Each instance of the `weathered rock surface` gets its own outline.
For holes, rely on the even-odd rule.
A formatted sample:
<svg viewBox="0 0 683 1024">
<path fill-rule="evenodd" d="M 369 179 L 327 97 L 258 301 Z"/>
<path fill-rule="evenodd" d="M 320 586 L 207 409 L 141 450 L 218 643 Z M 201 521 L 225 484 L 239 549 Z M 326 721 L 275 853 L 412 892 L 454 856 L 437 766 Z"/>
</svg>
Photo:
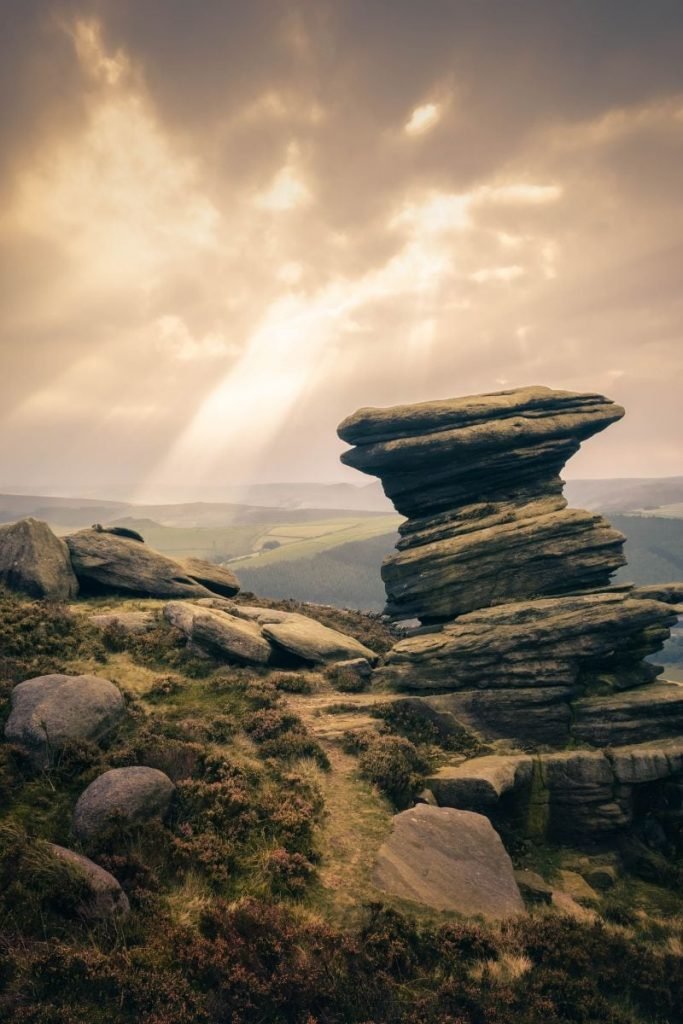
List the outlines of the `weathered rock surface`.
<svg viewBox="0 0 683 1024">
<path fill-rule="evenodd" d="M 229 660 L 247 664 L 265 664 L 272 658 L 272 648 L 258 624 L 237 617 L 219 609 L 187 602 L 171 602 L 164 607 L 164 616 L 170 623 L 184 632 L 190 641 L 224 656 Z"/>
<path fill-rule="evenodd" d="M 441 910 L 451 910 L 466 915 L 478 915 L 494 919 L 524 913 L 524 905 L 515 879 L 511 862 L 496 831 L 486 817 L 466 811 L 434 807 L 423 803 L 394 817 L 392 833 L 380 849 L 373 875 L 374 884 L 383 891 Z"/>
<path fill-rule="evenodd" d="M 130 823 L 139 823 L 155 818 L 163 819 L 168 811 L 175 787 L 167 775 L 157 769 L 141 766 L 132 766 L 109 770 L 94 780 L 79 797 L 74 812 L 74 828 L 80 839 L 89 839 L 96 835 L 115 814 Z"/>
<path fill-rule="evenodd" d="M 11 712 L 5 727 L 5 739 L 23 747 L 41 764 L 49 764 L 56 753 L 70 740 L 85 740 L 96 741 L 113 729 L 124 715 L 124 699 L 118 688 L 108 680 L 89 675 L 75 676 L 52 674 L 21 682 L 11 691 Z"/>
<path fill-rule="evenodd" d="M 86 529 L 70 535 L 66 539 L 75 573 L 82 585 L 87 588 L 125 594 L 137 594 L 146 596 L 177 598 L 210 596 L 210 592 L 188 575 L 181 565 L 136 540 L 93 529 Z"/>
<path fill-rule="evenodd" d="M 566 508 L 560 471 L 585 440 L 621 417 L 625 411 L 603 396 L 532 388 L 384 409 L 362 409 L 342 423 L 338 434 L 355 447 L 341 456 L 344 463 L 381 478 L 384 490 L 407 520 L 401 525 L 397 549 L 382 566 L 390 617 L 422 622 L 393 647 L 373 676 L 374 687 L 407 693 L 490 741 L 506 740 L 506 746 L 533 752 L 477 758 L 436 773 L 426 784 L 439 803 L 498 816 L 510 812 L 531 832 L 595 839 L 628 825 L 646 797 L 637 787 L 669 779 L 675 787 L 681 774 L 677 743 L 683 733 L 683 685 L 655 681 L 662 671 L 648 660 L 665 644 L 683 606 L 683 583 L 652 586 L 610 585 L 611 574 L 624 563 L 623 536 L 598 514 Z"/>
<path fill-rule="evenodd" d="M 677 617 L 670 607 L 657 601 L 632 598 L 629 592 L 616 590 L 504 604 L 462 615 L 439 630 L 407 638 L 398 642 L 387 656 L 381 677 L 398 688 L 421 689 L 443 689 L 498 688 L 542 686 L 587 686 L 592 675 L 598 675 L 619 664 L 619 658 L 630 659 L 634 648 L 643 655 L 652 653 L 658 649 Z"/>
<path fill-rule="evenodd" d="M 10 524 L 0 526 L 0 583 L 9 589 L 23 593 L 31 597 L 62 601 L 71 600 L 78 592 L 78 583 L 70 562 L 69 551 L 64 541 L 57 537 L 46 523 L 29 517 Z"/>
<path fill-rule="evenodd" d="M 440 805 L 472 810 L 490 815 L 495 819 L 505 811 L 531 834 L 542 832 L 556 838 L 591 841 L 612 834 L 632 821 L 638 800 L 638 786 L 673 778 L 683 778 L 683 737 L 654 743 L 635 744 L 601 750 L 569 750 L 533 755 L 495 755 L 472 758 L 456 766 L 445 766 L 425 781 Z"/>
<path fill-rule="evenodd" d="M 607 585 L 612 572 L 625 564 L 622 548 L 625 537 L 596 513 L 562 509 L 538 515 L 525 516 L 518 508 L 515 520 L 464 532 L 454 528 L 449 532 L 442 530 L 440 539 L 407 548 L 404 538 L 402 549 L 385 560 L 381 573 L 387 592 L 387 613 L 396 618 L 420 618 L 424 621 L 441 621 L 475 609 L 536 595 L 563 593 L 574 589 Z"/>
<path fill-rule="evenodd" d="M 69 849 L 53 844 L 47 844 L 50 851 L 54 856 L 65 862 L 83 878 L 89 891 L 88 897 L 84 902 L 81 912 L 85 918 L 106 918 L 126 914 L 129 910 L 129 901 L 115 877 L 88 858 Z"/>
<path fill-rule="evenodd" d="M 322 624 L 315 620 L 296 613 L 288 613 L 286 618 L 279 622 L 265 622 L 262 627 L 264 635 L 275 645 L 314 665 L 357 658 L 363 658 L 373 665 L 379 660 L 376 654 L 356 639 Z"/>
<path fill-rule="evenodd" d="M 195 558 L 185 558 L 180 561 L 181 566 L 189 577 L 210 591 L 225 597 L 230 598 L 239 592 L 240 586 L 238 579 L 232 571 L 226 567 L 213 564 L 204 560 Z"/>
</svg>

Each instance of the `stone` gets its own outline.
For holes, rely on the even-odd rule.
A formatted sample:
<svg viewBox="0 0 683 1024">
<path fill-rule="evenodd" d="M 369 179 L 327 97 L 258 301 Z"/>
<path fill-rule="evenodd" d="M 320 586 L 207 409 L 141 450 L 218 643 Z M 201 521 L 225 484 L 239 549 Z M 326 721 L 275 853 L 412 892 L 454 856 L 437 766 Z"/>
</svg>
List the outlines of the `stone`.
<svg viewBox="0 0 683 1024">
<path fill-rule="evenodd" d="M 434 794 L 439 805 L 486 813 L 496 807 L 502 796 L 509 792 L 514 792 L 524 787 L 530 787 L 534 760 L 528 755 L 488 755 L 467 760 L 460 765 L 443 767 L 425 781 Z"/>
<path fill-rule="evenodd" d="M 584 871 L 582 875 L 594 891 L 605 892 L 614 887 L 618 880 L 618 872 L 612 865 L 597 865 Z"/>
<path fill-rule="evenodd" d="M 139 532 L 128 527 L 116 526 L 109 526 L 105 527 L 100 524 L 93 524 L 92 529 L 98 532 L 123 537 L 134 540 L 140 543 L 145 543 L 144 538 Z"/>
<path fill-rule="evenodd" d="M 635 744 L 609 749 L 606 753 L 618 782 L 622 784 L 629 785 L 658 781 L 677 775 L 683 775 L 683 737 L 675 739 L 661 740 L 656 743 L 647 743 Z"/>
<path fill-rule="evenodd" d="M 347 680 L 351 679 L 357 681 L 359 688 L 363 688 L 370 680 L 372 676 L 372 667 L 367 658 L 359 657 L 335 662 L 328 671 L 329 678 L 333 681 L 341 676 Z"/>
<path fill-rule="evenodd" d="M 364 658 L 372 665 L 377 664 L 378 656 L 358 640 L 322 624 L 318 621 L 296 613 L 290 613 L 284 621 L 263 623 L 263 633 L 272 643 L 307 662 L 314 664 L 322 664 L 347 660 L 353 658 Z"/>
<path fill-rule="evenodd" d="M 416 796 L 415 801 L 416 805 L 421 803 L 436 807 L 439 806 L 438 802 L 432 790 L 428 788 L 425 788 Z"/>
<path fill-rule="evenodd" d="M 34 598 L 58 601 L 68 601 L 78 594 L 78 582 L 71 566 L 69 551 L 64 541 L 57 537 L 46 523 L 29 517 L 16 522 L 0 526 L 0 583 L 11 590 L 20 592 Z"/>
<path fill-rule="evenodd" d="M 24 748 L 39 765 L 46 766 L 51 763 L 55 755 L 70 740 L 96 741 L 114 729 L 125 713 L 123 696 L 117 687 L 108 680 L 89 675 L 74 676 L 53 674 L 34 678 L 18 684 L 11 692 L 11 712 L 5 727 L 5 736 L 7 740 Z"/>
<path fill-rule="evenodd" d="M 573 732 L 578 740 L 598 746 L 625 745 L 635 740 L 643 741 L 664 739 L 683 732 L 683 686 L 677 683 L 664 682 L 602 697 L 587 698 L 576 702 L 573 707 L 575 718 Z"/>
<path fill-rule="evenodd" d="M 210 592 L 190 577 L 179 563 L 133 539 L 87 528 L 65 537 L 70 552 L 73 568 L 82 587 L 90 591 L 140 595 L 150 597 L 185 598 L 210 596 Z"/>
<path fill-rule="evenodd" d="M 181 566 L 189 577 L 210 591 L 228 598 L 232 597 L 238 593 L 240 589 L 239 581 L 233 572 L 225 566 L 217 565 L 198 558 L 185 558 L 180 561 Z"/>
<path fill-rule="evenodd" d="M 543 904 L 547 905 L 551 904 L 553 895 L 553 888 L 536 872 L 526 869 L 514 870 L 514 876 L 521 894 L 525 901 L 537 905 Z"/>
<path fill-rule="evenodd" d="M 89 622 L 98 628 L 104 630 L 111 627 L 116 627 L 126 634 L 133 635 L 145 633 L 156 624 L 156 614 L 151 611 L 116 611 L 96 614 L 89 616 Z"/>
<path fill-rule="evenodd" d="M 632 824 L 651 793 L 638 787 L 661 782 L 670 802 L 683 787 L 683 685 L 657 680 L 663 670 L 650 660 L 668 639 L 683 605 L 683 582 L 641 586 L 610 583 L 613 572 L 625 564 L 622 535 L 597 513 L 567 508 L 560 472 L 583 442 L 623 416 L 624 410 L 604 396 L 531 387 L 385 409 L 363 408 L 340 424 L 338 435 L 354 447 L 342 454 L 343 463 L 380 478 L 384 491 L 404 517 L 395 550 L 382 565 L 389 618 L 412 623 L 372 675 L 374 690 L 401 692 L 498 748 L 498 753 L 447 765 L 426 781 L 440 806 L 482 812 L 498 821 L 507 816 L 529 836 L 568 839 L 578 847 L 605 840 Z"/>
<path fill-rule="evenodd" d="M 141 766 L 129 766 L 110 770 L 97 777 L 84 791 L 78 799 L 74 813 L 74 830 L 81 840 L 92 839 L 107 823 L 112 816 L 121 816 L 127 823 L 139 823 L 154 819 L 164 819 L 168 811 L 175 787 L 167 775 L 157 769 Z"/>
<path fill-rule="evenodd" d="M 513 521 L 473 531 L 448 534 L 432 542 L 406 547 L 385 559 L 381 570 L 387 593 L 386 613 L 397 619 L 420 617 L 423 622 L 446 620 L 473 610 L 536 595 L 561 593 L 573 587 L 582 588 L 606 585 L 612 572 L 625 564 L 622 548 L 625 536 L 611 527 L 599 514 L 575 510 L 559 509 L 544 514 L 521 516 Z"/>
<path fill-rule="evenodd" d="M 82 917 L 96 919 L 127 915 L 130 908 L 128 899 L 115 877 L 88 858 L 64 847 L 49 843 L 47 846 L 50 853 L 60 860 L 67 863 L 85 882 L 90 894 L 81 909 Z"/>
<path fill-rule="evenodd" d="M 598 893 L 592 887 L 582 875 L 576 872 L 563 869 L 559 871 L 559 885 L 562 891 L 569 895 L 578 902 L 596 903 L 599 899 Z"/>
<path fill-rule="evenodd" d="M 392 833 L 379 850 L 372 881 L 380 889 L 393 895 L 440 910 L 455 911 L 463 915 L 499 919 L 523 913 L 524 906 L 514 875 L 512 865 L 499 836 L 486 817 L 466 811 L 430 806 L 424 803 L 394 816 Z"/>
<path fill-rule="evenodd" d="M 259 625 L 236 617 L 219 609 L 198 605 L 188 602 L 171 602 L 164 607 L 164 617 L 173 625 L 186 634 L 190 642 L 220 655 L 232 661 L 244 664 L 267 664 L 272 658 L 272 648 Z"/>
</svg>

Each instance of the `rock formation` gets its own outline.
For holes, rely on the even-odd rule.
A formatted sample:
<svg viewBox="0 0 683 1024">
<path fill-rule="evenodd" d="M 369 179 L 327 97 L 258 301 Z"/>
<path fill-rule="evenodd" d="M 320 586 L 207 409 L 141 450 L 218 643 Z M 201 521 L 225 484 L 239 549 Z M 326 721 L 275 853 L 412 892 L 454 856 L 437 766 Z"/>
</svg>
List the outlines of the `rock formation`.
<svg viewBox="0 0 683 1024">
<path fill-rule="evenodd" d="M 529 797 L 534 786 L 555 808 L 550 817 L 560 823 L 564 806 L 569 829 L 618 827 L 633 816 L 633 785 L 681 774 L 680 757 L 652 753 L 660 741 L 667 747 L 683 733 L 683 686 L 656 680 L 662 670 L 643 659 L 660 650 L 683 602 L 683 583 L 644 587 L 610 586 L 611 573 L 624 564 L 623 537 L 601 515 L 566 508 L 560 471 L 582 442 L 622 417 L 625 411 L 603 396 L 531 387 L 497 393 L 388 409 L 363 409 L 340 424 L 339 435 L 356 446 L 342 455 L 342 462 L 379 478 L 399 512 L 406 516 L 396 551 L 383 564 L 388 614 L 397 619 L 419 619 L 423 625 L 396 644 L 374 677 L 377 685 L 414 694 L 491 740 L 507 740 L 527 751 L 561 750 L 570 744 L 601 749 L 543 756 L 505 767 L 505 789 Z M 491 806 L 492 794 L 502 783 L 490 780 L 490 759 L 480 758 L 467 763 L 460 778 L 435 780 L 437 800 L 476 810 Z M 625 758 L 637 778 L 624 779 L 620 766 Z M 593 810 L 581 815 L 575 808 L 586 802 Z M 647 743 L 641 757 L 631 745 Z M 653 756 L 660 767 L 653 777 L 650 767 Z M 618 747 L 611 759 L 601 751 Z"/>
<path fill-rule="evenodd" d="M 239 605 L 220 598 L 208 598 L 193 602 L 171 602 L 164 607 L 165 619 L 186 634 L 191 643 L 212 653 L 222 655 L 230 661 L 247 664 L 281 663 L 284 658 L 310 665 L 328 664 L 354 658 L 363 659 L 368 669 L 377 662 L 377 655 L 356 639 L 329 627 L 305 615 L 248 605 Z"/>
<path fill-rule="evenodd" d="M 75 573 L 82 585 L 91 589 L 150 596 L 174 598 L 209 596 L 209 590 L 198 583 L 175 561 L 157 552 L 136 540 L 93 529 L 86 529 L 70 535 L 66 539 Z"/>
<path fill-rule="evenodd" d="M 24 593 L 31 597 L 62 601 L 69 600 L 78 594 L 78 583 L 70 562 L 69 552 L 65 543 L 54 534 L 46 523 L 32 518 L 27 518 L 14 523 L 0 526 L 0 583 L 11 589 Z"/>
</svg>

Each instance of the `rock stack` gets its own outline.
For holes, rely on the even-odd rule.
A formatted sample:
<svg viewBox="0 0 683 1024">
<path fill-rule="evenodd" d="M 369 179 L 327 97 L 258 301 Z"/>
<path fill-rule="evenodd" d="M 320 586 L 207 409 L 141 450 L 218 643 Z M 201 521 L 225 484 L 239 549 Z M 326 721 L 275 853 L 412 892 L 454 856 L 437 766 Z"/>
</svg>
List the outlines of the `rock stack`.
<svg viewBox="0 0 683 1024">
<path fill-rule="evenodd" d="M 387 495 L 406 518 L 396 550 L 383 564 L 388 613 L 395 619 L 417 619 L 423 624 L 394 647 L 374 677 L 380 686 L 421 693 L 431 706 L 450 713 L 488 739 L 508 739 L 527 750 L 558 750 L 571 744 L 603 748 L 645 742 L 674 741 L 683 734 L 683 686 L 655 681 L 662 670 L 643 659 L 663 646 L 683 599 L 683 583 L 657 587 L 609 586 L 612 573 L 624 564 L 623 537 L 601 515 L 567 508 L 560 472 L 582 442 L 624 416 L 624 410 L 604 396 L 530 387 L 496 393 L 387 409 L 362 409 L 341 423 L 339 437 L 355 446 L 341 456 L 343 463 L 380 478 Z"/>
</svg>

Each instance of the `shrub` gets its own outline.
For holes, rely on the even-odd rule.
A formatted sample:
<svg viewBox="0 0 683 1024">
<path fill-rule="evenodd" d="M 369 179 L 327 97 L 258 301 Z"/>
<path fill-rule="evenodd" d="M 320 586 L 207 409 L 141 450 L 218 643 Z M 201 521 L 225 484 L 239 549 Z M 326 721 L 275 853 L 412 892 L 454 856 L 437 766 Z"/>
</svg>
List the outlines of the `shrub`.
<svg viewBox="0 0 683 1024">
<path fill-rule="evenodd" d="M 410 741 L 402 737 L 388 735 L 371 737 L 359 757 L 359 770 L 362 776 L 378 786 L 392 801 L 399 809 L 408 806 L 412 798 L 420 786 L 423 776 L 428 770 L 429 766 L 417 749 Z"/>
<path fill-rule="evenodd" d="M 44 674 L 65 671 L 74 659 L 93 658 L 99 661 L 106 661 L 106 654 L 96 629 L 80 617 L 72 614 L 66 606 L 43 601 L 32 601 L 0 589 L 0 634 L 2 638 L 2 649 L 0 653 L 0 677 L 13 683 Z"/>
</svg>

